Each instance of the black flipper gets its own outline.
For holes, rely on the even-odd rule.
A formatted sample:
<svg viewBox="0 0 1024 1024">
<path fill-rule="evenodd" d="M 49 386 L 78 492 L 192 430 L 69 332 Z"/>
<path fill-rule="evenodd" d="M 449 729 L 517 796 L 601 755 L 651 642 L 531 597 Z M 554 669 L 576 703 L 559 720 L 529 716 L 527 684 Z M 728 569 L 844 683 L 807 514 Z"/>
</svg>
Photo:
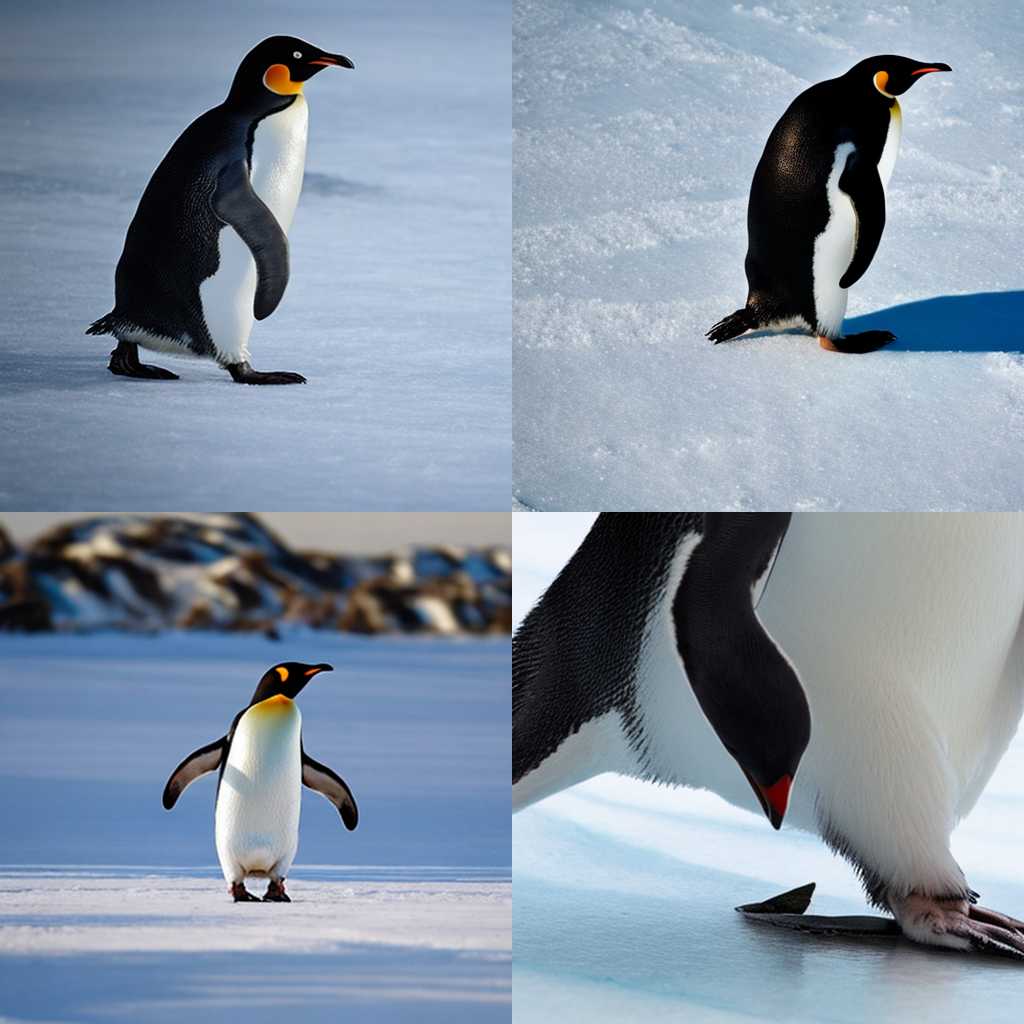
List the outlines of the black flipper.
<svg viewBox="0 0 1024 1024">
<path fill-rule="evenodd" d="M 250 182 L 248 168 L 244 160 L 236 160 L 221 171 L 211 204 L 218 217 L 233 228 L 249 248 L 256 263 L 258 278 L 253 310 L 255 319 L 262 320 L 275 310 L 282 298 L 289 279 L 289 258 L 287 237 L 271 211 L 253 190 Z"/>
<path fill-rule="evenodd" d="M 857 231 L 855 252 L 850 265 L 839 281 L 840 288 L 849 288 L 860 279 L 870 264 L 878 248 L 885 222 L 885 195 L 876 164 L 855 151 L 849 158 L 838 184 L 839 189 L 851 198 L 857 217 Z"/>
<path fill-rule="evenodd" d="M 309 756 L 303 749 L 302 754 L 302 783 L 307 787 L 320 793 L 336 806 L 347 829 L 354 830 L 358 822 L 358 810 L 353 796 L 346 783 L 329 768 Z"/>
<path fill-rule="evenodd" d="M 204 775 L 220 768 L 228 745 L 228 736 L 224 736 L 190 754 L 173 770 L 163 792 L 163 807 L 168 810 L 172 809 L 180 795 L 189 784 Z"/>
</svg>

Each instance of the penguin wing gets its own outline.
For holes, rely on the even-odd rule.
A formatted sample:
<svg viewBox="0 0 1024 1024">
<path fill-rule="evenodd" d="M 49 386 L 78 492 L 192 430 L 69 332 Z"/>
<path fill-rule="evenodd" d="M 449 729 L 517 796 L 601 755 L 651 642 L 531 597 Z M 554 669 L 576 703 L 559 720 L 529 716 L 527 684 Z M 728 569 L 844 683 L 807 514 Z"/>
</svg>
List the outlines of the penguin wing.
<svg viewBox="0 0 1024 1024">
<path fill-rule="evenodd" d="M 257 267 L 258 279 L 253 311 L 256 320 L 261 320 L 269 316 L 277 307 L 282 298 L 289 279 L 289 258 L 287 237 L 272 212 L 252 189 L 246 162 L 240 159 L 229 164 L 220 172 L 216 189 L 211 202 L 216 215 L 235 230 L 250 250 Z"/>
<path fill-rule="evenodd" d="M 863 157 L 855 150 L 850 156 L 838 183 L 839 189 L 851 198 L 857 217 L 857 226 L 855 250 L 851 263 L 839 282 L 840 288 L 848 288 L 858 281 L 867 269 L 877 250 L 885 223 L 885 198 L 884 189 L 875 162 Z"/>
<path fill-rule="evenodd" d="M 351 831 L 356 828 L 358 821 L 358 810 L 353 796 L 346 783 L 329 768 L 309 756 L 302 749 L 302 783 L 307 787 L 324 795 L 339 811 L 346 828 Z"/>
<path fill-rule="evenodd" d="M 228 745 L 228 736 L 223 736 L 217 740 L 192 752 L 173 771 L 163 791 L 163 807 L 168 810 L 172 809 L 180 795 L 189 784 L 203 775 L 216 770 L 220 767 Z"/>
</svg>

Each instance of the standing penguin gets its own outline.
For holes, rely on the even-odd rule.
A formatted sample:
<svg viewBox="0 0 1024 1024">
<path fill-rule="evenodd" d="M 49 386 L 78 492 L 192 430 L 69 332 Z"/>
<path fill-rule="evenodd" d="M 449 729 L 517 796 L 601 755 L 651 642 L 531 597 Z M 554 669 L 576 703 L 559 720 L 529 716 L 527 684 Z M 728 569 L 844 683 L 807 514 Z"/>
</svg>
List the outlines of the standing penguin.
<svg viewBox="0 0 1024 1024">
<path fill-rule="evenodd" d="M 246 876 L 270 878 L 264 901 L 291 902 L 285 891 L 285 880 L 297 849 L 302 784 L 321 793 L 336 806 L 347 829 L 355 830 L 358 820 L 357 806 L 347 784 L 329 768 L 312 759 L 303 749 L 301 735 L 301 715 L 293 700 L 314 675 L 333 668 L 326 664 L 311 665 L 291 662 L 275 665 L 263 676 L 248 706 L 237 714 L 226 735 L 188 755 L 171 774 L 163 793 L 163 806 L 170 811 L 185 787 L 201 776 L 219 769 L 215 819 L 216 847 L 223 872 L 235 902 L 259 899 L 245 889 Z"/>
<path fill-rule="evenodd" d="M 513 641 L 513 810 L 606 771 L 713 791 L 737 806 L 765 810 L 776 826 L 788 805 L 788 822 L 818 835 L 856 867 L 871 903 L 892 912 L 905 935 L 915 941 L 958 949 L 982 948 L 1024 957 L 1024 923 L 980 907 L 949 847 L 950 833 L 977 800 L 1016 731 L 1024 706 L 1024 514 L 795 513 L 786 528 L 777 514 L 625 514 L 604 514 L 521 626 Z"/>
<path fill-rule="evenodd" d="M 895 55 L 881 55 L 862 60 L 841 77 L 813 85 L 795 99 L 771 132 L 753 178 L 748 205 L 748 248 L 745 265 L 749 289 L 746 305 L 715 324 L 706 335 L 715 343 L 730 340 L 750 330 L 803 326 L 817 333 L 821 347 L 834 351 L 863 353 L 875 350 L 895 339 L 891 332 L 878 330 L 842 337 L 849 288 L 861 278 L 876 254 L 885 221 L 885 190 L 894 167 L 901 136 L 902 115 L 897 96 L 907 91 L 922 75 L 952 69 L 945 63 L 924 63 Z"/>
<path fill-rule="evenodd" d="M 139 362 L 138 347 L 215 359 L 239 384 L 304 384 L 305 378 L 295 372 L 256 372 L 249 364 L 248 340 L 254 321 L 268 317 L 280 302 L 289 278 L 288 232 L 302 186 L 307 136 L 307 108 L 303 93 L 304 83 L 327 66 L 354 68 L 348 57 L 328 53 L 295 37 L 275 36 L 262 41 L 242 60 L 225 101 L 199 117 L 178 138 L 152 176 L 129 228 L 115 277 L 115 309 L 89 326 L 86 334 L 112 334 L 118 341 L 108 365 L 113 374 L 150 379 L 178 379 L 175 373 Z"/>
</svg>

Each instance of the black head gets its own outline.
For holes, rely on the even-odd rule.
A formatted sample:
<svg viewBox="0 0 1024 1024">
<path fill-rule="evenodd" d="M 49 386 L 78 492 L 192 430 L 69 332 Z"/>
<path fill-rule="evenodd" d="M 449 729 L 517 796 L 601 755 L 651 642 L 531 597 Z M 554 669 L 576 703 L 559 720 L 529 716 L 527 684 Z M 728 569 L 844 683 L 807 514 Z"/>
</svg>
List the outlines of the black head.
<svg viewBox="0 0 1024 1024">
<path fill-rule="evenodd" d="M 301 93 L 305 82 L 327 67 L 355 68 L 353 62 L 343 55 L 328 53 L 296 37 L 274 36 L 263 40 L 245 56 L 238 68 L 229 95 L 229 100 L 262 99 L 272 101 L 277 97 L 287 97 Z"/>
<path fill-rule="evenodd" d="M 844 77 L 859 89 L 875 94 L 887 100 L 891 100 L 907 91 L 913 84 L 926 75 L 935 72 L 948 72 L 952 70 L 948 64 L 936 62 L 921 62 L 897 55 L 880 55 L 865 59 L 853 67 Z"/>
<path fill-rule="evenodd" d="M 314 665 L 292 662 L 276 664 L 264 674 L 253 695 L 249 706 L 279 695 L 294 699 L 310 680 L 320 672 L 333 671 L 332 665 L 322 663 Z"/>
<path fill-rule="evenodd" d="M 739 765 L 773 827 L 780 828 L 788 804 L 789 792 L 799 764 L 810 738 L 811 720 L 804 690 L 793 667 L 769 640 L 753 649 L 744 650 L 745 644 L 738 645 L 727 654 L 701 665 L 687 665 L 691 684 L 709 721 L 726 749 Z"/>
</svg>

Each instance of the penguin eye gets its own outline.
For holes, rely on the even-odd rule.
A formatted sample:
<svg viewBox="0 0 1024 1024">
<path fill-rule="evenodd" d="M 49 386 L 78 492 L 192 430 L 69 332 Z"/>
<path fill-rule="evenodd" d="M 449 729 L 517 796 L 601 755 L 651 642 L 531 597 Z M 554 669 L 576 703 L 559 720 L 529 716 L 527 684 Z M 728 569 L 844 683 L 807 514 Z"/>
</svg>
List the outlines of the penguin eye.
<svg viewBox="0 0 1024 1024">
<path fill-rule="evenodd" d="M 303 54 L 299 51 L 294 51 L 292 56 L 296 59 L 301 59 L 302 55 Z"/>
<path fill-rule="evenodd" d="M 282 682 L 287 681 L 289 674 L 288 669 L 283 666 L 277 666 L 275 670 L 279 675 Z"/>
</svg>

